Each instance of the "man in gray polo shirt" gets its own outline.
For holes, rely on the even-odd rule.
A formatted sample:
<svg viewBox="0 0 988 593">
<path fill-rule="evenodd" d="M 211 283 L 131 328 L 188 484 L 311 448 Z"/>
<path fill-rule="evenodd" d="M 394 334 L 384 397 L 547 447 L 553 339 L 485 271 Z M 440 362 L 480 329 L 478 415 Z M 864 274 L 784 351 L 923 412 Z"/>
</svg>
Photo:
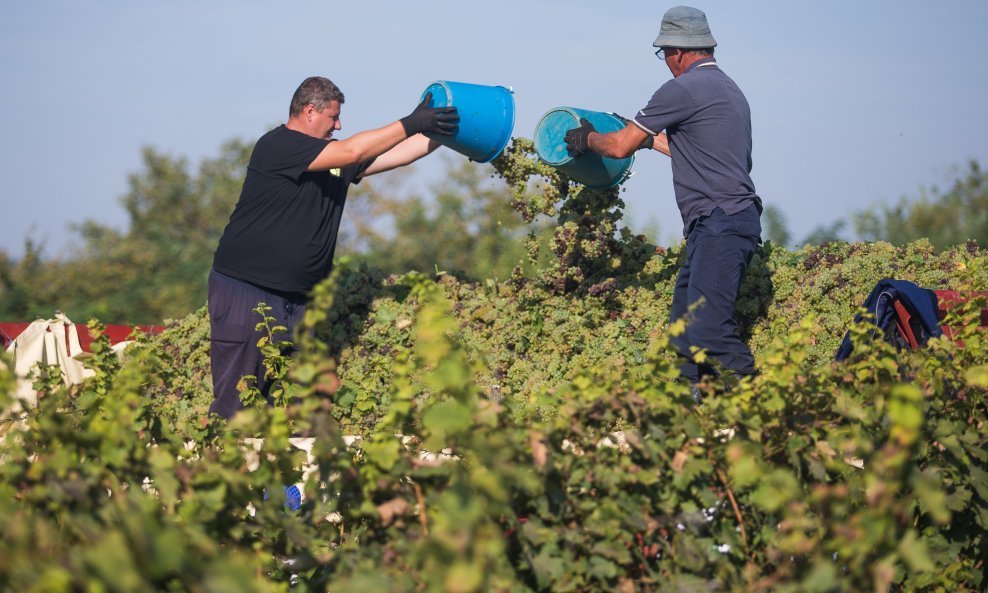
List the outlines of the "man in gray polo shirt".
<svg viewBox="0 0 988 593">
<path fill-rule="evenodd" d="M 683 359 L 681 374 L 690 381 L 695 400 L 699 398 L 698 384 L 703 377 L 717 374 L 712 365 L 695 363 L 693 354 L 701 348 L 727 372 L 737 377 L 754 373 L 754 361 L 748 345 L 740 339 L 733 312 L 743 275 L 760 240 L 761 201 L 750 178 L 752 142 L 749 105 L 739 87 L 720 69 L 713 55 L 716 44 L 703 11 L 682 5 L 666 11 L 653 46 L 661 48 L 655 54 L 664 61 L 674 78 L 663 84 L 624 129 L 608 134 L 597 133 L 589 122 L 581 118 L 581 126 L 566 133 L 568 151 L 573 157 L 589 151 L 612 158 L 625 158 L 641 148 L 652 148 L 671 157 L 675 196 L 683 219 L 686 248 L 676 283 L 669 321 L 686 317 L 690 306 L 702 300 L 683 334 L 672 340 Z"/>
</svg>

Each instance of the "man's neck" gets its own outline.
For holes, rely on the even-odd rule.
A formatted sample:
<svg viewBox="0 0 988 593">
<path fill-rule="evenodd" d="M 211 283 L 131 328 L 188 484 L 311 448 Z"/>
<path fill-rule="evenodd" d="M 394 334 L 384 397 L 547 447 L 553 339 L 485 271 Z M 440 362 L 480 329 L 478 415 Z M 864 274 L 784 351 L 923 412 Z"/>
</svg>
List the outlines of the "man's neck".
<svg viewBox="0 0 988 593">
<path fill-rule="evenodd" d="M 709 59 L 713 59 L 713 54 L 708 54 L 688 53 L 684 55 L 683 65 L 684 65 L 683 71 L 685 72 L 689 70 L 692 66 L 698 62 Z"/>
</svg>

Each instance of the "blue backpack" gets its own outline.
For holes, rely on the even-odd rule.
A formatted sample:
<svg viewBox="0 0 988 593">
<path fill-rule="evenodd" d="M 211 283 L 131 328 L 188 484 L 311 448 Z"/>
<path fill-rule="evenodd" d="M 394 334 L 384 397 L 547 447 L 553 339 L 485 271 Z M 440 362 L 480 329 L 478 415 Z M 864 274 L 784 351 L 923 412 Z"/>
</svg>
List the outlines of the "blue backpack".
<svg viewBox="0 0 988 593">
<path fill-rule="evenodd" d="M 862 306 L 874 316 L 873 321 L 884 339 L 901 349 L 917 348 L 924 346 L 931 337 L 938 337 L 942 335 L 938 315 L 938 298 L 933 290 L 922 288 L 911 282 L 886 278 L 879 281 Z M 852 353 L 853 345 L 849 331 L 845 336 L 835 356 L 836 360 L 844 360 Z M 859 313 L 854 319 L 855 324 L 860 322 L 862 317 Z"/>
</svg>

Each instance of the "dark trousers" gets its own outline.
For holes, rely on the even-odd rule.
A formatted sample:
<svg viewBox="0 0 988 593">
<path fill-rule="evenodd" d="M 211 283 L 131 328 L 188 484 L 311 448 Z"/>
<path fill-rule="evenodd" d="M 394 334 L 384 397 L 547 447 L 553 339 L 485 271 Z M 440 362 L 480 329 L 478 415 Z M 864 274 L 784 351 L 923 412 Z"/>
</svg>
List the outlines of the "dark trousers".
<svg viewBox="0 0 988 593">
<path fill-rule="evenodd" d="M 685 252 L 676 282 L 670 314 L 670 322 L 686 317 L 686 332 L 671 339 L 683 362 L 680 368 L 683 377 L 694 383 L 706 375 L 717 375 L 714 367 L 708 363 L 700 365 L 693 362 L 692 347 L 702 349 L 725 370 L 736 375 L 748 375 L 754 373 L 754 360 L 748 345 L 741 340 L 733 313 L 742 278 L 760 239 L 760 214 L 756 206 L 752 205 L 740 213 L 729 215 L 719 208 L 694 223 L 688 232 Z M 697 308 L 690 313 L 689 308 L 699 302 Z"/>
<path fill-rule="evenodd" d="M 258 341 L 264 334 L 254 328 L 263 318 L 254 310 L 262 301 L 273 309 L 267 314 L 275 319 L 271 326 L 279 325 L 287 328 L 288 332 L 275 335 L 276 340 L 291 340 L 297 323 L 303 318 L 305 311 L 305 298 L 299 295 L 277 294 L 211 270 L 208 283 L 208 306 L 210 321 L 210 353 L 214 398 L 209 411 L 228 419 L 243 407 L 239 395 L 238 384 L 244 375 L 256 376 L 258 387 L 267 399 L 272 382 L 264 380 L 265 370 L 261 353 L 257 346 Z"/>
</svg>

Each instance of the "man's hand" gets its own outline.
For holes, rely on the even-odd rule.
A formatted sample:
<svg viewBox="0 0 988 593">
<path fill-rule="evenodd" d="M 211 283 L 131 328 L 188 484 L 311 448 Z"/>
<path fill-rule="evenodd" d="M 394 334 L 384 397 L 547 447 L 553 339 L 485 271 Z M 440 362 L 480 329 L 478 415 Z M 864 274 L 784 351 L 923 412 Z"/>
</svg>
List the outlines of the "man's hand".
<svg viewBox="0 0 988 593">
<path fill-rule="evenodd" d="M 399 120 L 409 137 L 417 133 L 432 134 L 451 136 L 457 134 L 459 119 L 458 112 L 456 107 L 429 108 L 432 98 L 432 92 L 426 94 L 422 101 L 411 114 Z"/>
<path fill-rule="evenodd" d="M 567 153 L 573 157 L 577 157 L 589 151 L 589 134 L 596 131 L 592 124 L 584 118 L 580 118 L 580 127 L 572 129 L 566 132 L 564 138 L 567 148 Z"/>
</svg>

